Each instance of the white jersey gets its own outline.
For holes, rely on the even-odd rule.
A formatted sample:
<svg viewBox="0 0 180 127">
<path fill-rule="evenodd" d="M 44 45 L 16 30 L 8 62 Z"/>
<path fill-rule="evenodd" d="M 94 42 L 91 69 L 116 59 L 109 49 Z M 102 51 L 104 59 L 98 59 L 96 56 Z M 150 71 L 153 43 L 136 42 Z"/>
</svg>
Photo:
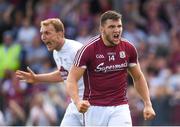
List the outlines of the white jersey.
<svg viewBox="0 0 180 127">
<path fill-rule="evenodd" d="M 68 39 L 65 39 L 65 42 L 61 49 L 59 51 L 55 50 L 53 52 L 53 56 L 56 63 L 58 69 L 60 70 L 61 76 L 64 79 L 65 83 L 70 69 L 73 64 L 74 58 L 77 52 L 83 45 L 80 43 L 76 41 Z M 80 98 L 82 99 L 84 92 L 84 87 L 83 78 L 81 78 L 78 83 L 79 93 Z"/>
</svg>

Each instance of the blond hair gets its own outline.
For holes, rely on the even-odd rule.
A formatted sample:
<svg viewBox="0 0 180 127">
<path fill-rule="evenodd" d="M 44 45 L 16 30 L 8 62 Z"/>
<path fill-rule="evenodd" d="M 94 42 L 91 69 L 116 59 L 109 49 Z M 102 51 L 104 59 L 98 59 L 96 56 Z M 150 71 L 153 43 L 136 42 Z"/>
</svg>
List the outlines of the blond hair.
<svg viewBox="0 0 180 127">
<path fill-rule="evenodd" d="M 51 18 L 41 21 L 41 27 L 44 26 L 48 26 L 46 25 L 52 24 L 54 27 L 56 31 L 57 32 L 61 31 L 64 32 L 64 26 L 60 19 L 56 18 Z"/>
</svg>

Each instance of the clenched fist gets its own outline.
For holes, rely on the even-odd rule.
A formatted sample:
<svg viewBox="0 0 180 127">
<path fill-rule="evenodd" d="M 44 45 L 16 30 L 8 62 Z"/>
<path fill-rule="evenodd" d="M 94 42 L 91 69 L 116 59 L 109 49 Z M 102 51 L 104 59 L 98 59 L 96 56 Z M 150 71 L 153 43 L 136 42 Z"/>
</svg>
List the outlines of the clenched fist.
<svg viewBox="0 0 180 127">
<path fill-rule="evenodd" d="M 151 105 L 146 105 L 144 108 L 143 115 L 145 120 L 150 120 L 154 118 L 156 114 L 155 113 Z"/>
<path fill-rule="evenodd" d="M 88 109 L 90 106 L 90 105 L 89 101 L 85 100 L 80 100 L 80 101 L 76 103 L 76 106 L 79 112 L 81 113 L 85 113 Z"/>
</svg>

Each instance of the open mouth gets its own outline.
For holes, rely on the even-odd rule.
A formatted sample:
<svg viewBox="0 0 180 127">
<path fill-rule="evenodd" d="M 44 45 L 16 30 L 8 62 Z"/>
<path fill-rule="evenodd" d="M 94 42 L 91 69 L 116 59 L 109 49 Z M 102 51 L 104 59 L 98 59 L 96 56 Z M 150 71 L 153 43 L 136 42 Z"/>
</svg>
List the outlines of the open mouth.
<svg viewBox="0 0 180 127">
<path fill-rule="evenodd" d="M 114 40 L 119 40 L 119 34 L 114 34 L 113 37 Z"/>
<path fill-rule="evenodd" d="M 48 46 L 50 46 L 52 44 L 49 42 L 44 43 Z"/>
</svg>

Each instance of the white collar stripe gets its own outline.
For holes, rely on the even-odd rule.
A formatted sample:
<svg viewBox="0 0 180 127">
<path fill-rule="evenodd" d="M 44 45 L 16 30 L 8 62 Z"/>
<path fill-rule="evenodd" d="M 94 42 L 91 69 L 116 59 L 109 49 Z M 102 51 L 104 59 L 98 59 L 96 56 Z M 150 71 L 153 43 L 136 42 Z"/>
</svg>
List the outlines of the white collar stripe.
<svg viewBox="0 0 180 127">
<path fill-rule="evenodd" d="M 95 41 L 93 40 L 97 39 L 97 36 L 89 40 L 89 44 L 88 42 L 87 45 L 85 45 L 80 49 L 75 58 L 74 65 L 77 65 L 77 62 L 81 53 L 82 53 L 83 49 L 87 47 L 87 46 L 93 42 L 91 41 Z"/>
<path fill-rule="evenodd" d="M 80 57 L 81 59 L 83 52 L 84 54 L 85 49 L 97 41 L 101 39 L 99 38 L 93 38 L 95 39 L 91 40 L 91 42 L 90 42 L 82 48 L 81 49 L 77 55 L 74 62 L 74 65 L 78 66 L 80 62 Z"/>
</svg>

